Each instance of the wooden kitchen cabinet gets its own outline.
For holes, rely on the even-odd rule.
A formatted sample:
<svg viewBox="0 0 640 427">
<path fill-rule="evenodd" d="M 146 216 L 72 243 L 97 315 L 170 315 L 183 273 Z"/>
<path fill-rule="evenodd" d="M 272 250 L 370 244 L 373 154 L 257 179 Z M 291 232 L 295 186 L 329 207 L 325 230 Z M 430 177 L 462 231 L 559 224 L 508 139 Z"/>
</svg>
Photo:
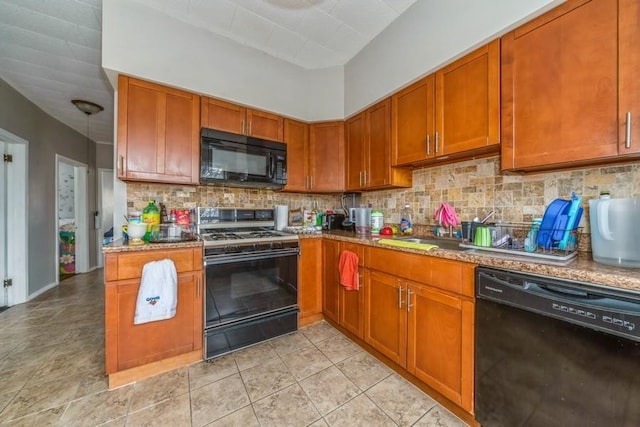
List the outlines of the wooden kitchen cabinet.
<svg viewBox="0 0 640 427">
<path fill-rule="evenodd" d="M 412 173 L 408 170 L 391 167 L 391 99 L 387 98 L 363 112 L 349 119 L 345 123 L 346 173 L 346 190 L 353 191 L 399 187 L 410 187 L 412 183 Z"/>
<path fill-rule="evenodd" d="M 339 324 L 339 301 L 340 295 L 339 270 L 340 242 L 334 240 L 322 239 L 322 255 L 323 277 L 323 316 Z"/>
<path fill-rule="evenodd" d="M 627 112 L 637 116 L 640 109 L 640 85 L 637 72 L 640 62 L 638 43 L 640 39 L 640 7 L 637 1 L 595 0 L 571 0 L 502 37 L 502 170 L 531 171 L 614 162 L 632 158 L 640 154 L 640 133 L 637 126 L 631 128 L 631 143 L 627 148 Z"/>
<path fill-rule="evenodd" d="M 365 341 L 397 364 L 468 412 L 473 413 L 473 393 L 474 345 L 473 336 L 474 314 L 474 265 L 460 262 L 377 248 L 369 248 L 366 259 L 365 312 Z"/>
<path fill-rule="evenodd" d="M 282 191 L 303 192 L 307 191 L 309 171 L 309 159 L 310 155 L 309 148 L 309 124 L 286 118 L 284 120 L 284 141 L 287 146 L 287 183 Z"/>
<path fill-rule="evenodd" d="M 109 384 L 111 388 L 202 359 L 203 331 L 203 293 L 202 248 L 198 246 L 193 248 L 160 250 L 152 250 L 112 253 L 105 254 L 105 352 L 106 372 L 109 376 Z M 178 298 L 176 315 L 170 319 L 136 325 L 133 323 L 143 264 L 167 258 L 173 260 L 178 274 Z"/>
<path fill-rule="evenodd" d="M 345 168 L 344 137 L 344 126 L 343 121 L 316 122 L 310 125 L 309 148 L 309 175 L 307 178 L 307 192 L 340 192 L 344 190 L 344 172 Z"/>
<path fill-rule="evenodd" d="M 183 184 L 198 184 L 200 168 L 199 159 L 200 144 L 199 129 L 199 95 L 120 75 L 118 81 L 118 108 L 117 177 L 126 181 L 141 181 Z"/>
<path fill-rule="evenodd" d="M 500 41 L 496 40 L 459 59 L 445 67 L 402 90 L 392 96 L 392 166 L 416 166 L 497 153 L 500 146 Z"/>
<path fill-rule="evenodd" d="M 339 284 L 339 324 L 359 338 L 364 339 L 364 328 L 365 280 L 364 275 L 365 267 L 365 250 L 363 245 L 346 242 L 341 242 L 340 247 L 340 253 L 346 250 L 355 253 L 358 257 L 359 290 L 348 290 Z"/>
<path fill-rule="evenodd" d="M 298 270 L 299 281 L 298 282 L 298 298 L 300 311 L 298 316 L 300 327 L 310 324 L 322 319 L 323 303 L 323 292 L 322 288 L 323 270 L 323 252 L 322 239 L 318 238 L 300 239 L 300 258 Z"/>
<path fill-rule="evenodd" d="M 435 145 L 434 149 L 436 157 L 449 156 L 467 152 L 497 153 L 499 151 L 500 137 L 500 40 L 495 40 L 439 70 L 435 74 Z"/>
<path fill-rule="evenodd" d="M 201 104 L 201 127 L 215 129 L 275 141 L 282 142 L 284 137 L 284 119 L 280 116 L 271 113 L 248 108 L 235 104 L 207 97 L 202 97 Z"/>
</svg>

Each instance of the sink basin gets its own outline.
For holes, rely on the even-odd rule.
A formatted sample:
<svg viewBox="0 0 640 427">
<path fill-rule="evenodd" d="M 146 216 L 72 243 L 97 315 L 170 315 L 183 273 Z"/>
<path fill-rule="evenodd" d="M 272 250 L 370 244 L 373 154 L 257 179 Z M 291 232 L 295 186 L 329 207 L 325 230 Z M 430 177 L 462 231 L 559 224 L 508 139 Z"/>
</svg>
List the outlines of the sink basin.
<svg viewBox="0 0 640 427">
<path fill-rule="evenodd" d="M 466 249 L 459 246 L 460 242 L 459 240 L 451 239 L 442 239 L 430 237 L 412 236 L 407 236 L 405 237 L 394 237 L 394 240 L 397 240 L 415 243 L 434 245 L 437 245 L 440 249 L 464 251 Z"/>
</svg>

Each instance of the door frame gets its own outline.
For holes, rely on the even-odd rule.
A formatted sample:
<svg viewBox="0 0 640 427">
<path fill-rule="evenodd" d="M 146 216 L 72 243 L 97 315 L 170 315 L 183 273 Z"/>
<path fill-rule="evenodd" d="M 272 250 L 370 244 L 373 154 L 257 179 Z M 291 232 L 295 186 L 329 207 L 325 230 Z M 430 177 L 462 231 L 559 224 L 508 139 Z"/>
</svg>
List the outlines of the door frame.
<svg viewBox="0 0 640 427">
<path fill-rule="evenodd" d="M 85 273 L 89 271 L 89 251 L 88 196 L 88 176 L 87 178 L 88 165 L 66 157 L 56 153 L 55 158 L 55 214 L 54 229 L 56 281 L 54 282 L 58 285 L 60 281 L 59 252 L 59 220 L 58 216 L 59 208 L 59 168 L 61 162 L 74 167 L 74 212 L 75 234 L 75 269 L 76 273 Z"/>
<path fill-rule="evenodd" d="M 111 174 L 110 179 L 113 189 L 114 170 L 109 168 L 98 168 L 98 184 L 97 207 L 99 213 L 95 220 L 95 227 L 97 230 L 96 242 L 97 250 L 97 267 L 101 269 L 104 265 L 104 258 L 102 253 L 102 249 L 105 229 L 104 228 L 104 212 L 103 205 L 104 201 L 103 188 L 106 174 Z M 113 206 L 113 198 L 111 202 Z M 113 215 L 112 217 L 112 224 L 113 222 Z M 115 230 L 115 223 L 114 225 L 114 232 Z"/>
<path fill-rule="evenodd" d="M 7 210 L 7 223 L 11 225 L 7 227 L 6 241 L 11 243 L 11 250 L 7 252 L 6 276 L 12 279 L 12 285 L 9 289 L 7 305 L 10 306 L 26 302 L 28 297 L 29 270 L 28 247 L 29 234 L 28 229 L 28 141 L 1 128 L 0 129 L 0 139 L 11 147 L 11 153 L 13 157 L 11 174 L 7 174 L 7 204 L 13 208 Z"/>
</svg>

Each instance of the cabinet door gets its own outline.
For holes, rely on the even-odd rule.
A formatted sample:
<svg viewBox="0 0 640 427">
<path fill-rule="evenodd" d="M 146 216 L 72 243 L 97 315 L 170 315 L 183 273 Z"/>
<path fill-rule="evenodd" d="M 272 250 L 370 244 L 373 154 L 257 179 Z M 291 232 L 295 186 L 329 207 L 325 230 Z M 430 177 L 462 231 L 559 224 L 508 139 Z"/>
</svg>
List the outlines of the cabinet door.
<svg viewBox="0 0 640 427">
<path fill-rule="evenodd" d="M 322 239 L 300 239 L 300 251 L 298 291 L 299 313 L 299 326 L 304 326 L 308 321 L 311 322 L 322 314 L 323 304 L 322 279 L 323 275 L 322 266 Z"/>
<path fill-rule="evenodd" d="M 349 119 L 345 122 L 345 130 L 346 174 L 345 178 L 346 184 L 346 190 L 358 190 L 366 186 L 364 179 L 366 175 L 365 157 L 368 152 L 365 148 L 367 141 L 367 120 L 366 113 L 364 112 Z"/>
<path fill-rule="evenodd" d="M 339 304 L 340 290 L 338 265 L 339 261 L 340 242 L 332 240 L 323 240 L 322 245 L 323 255 L 322 253 L 323 277 L 323 307 L 322 311 L 325 317 L 339 324 Z"/>
<path fill-rule="evenodd" d="M 387 186 L 391 184 L 397 184 L 391 182 L 391 99 L 388 98 L 383 101 L 375 105 L 367 110 L 367 119 L 369 130 L 367 149 L 364 157 L 365 161 L 366 179 L 366 187 L 371 188 L 379 188 Z"/>
<path fill-rule="evenodd" d="M 203 317 L 202 284 L 202 272 L 193 273 L 182 273 L 178 275 L 178 301 L 175 316 L 170 319 L 135 325 L 133 324 L 137 296 L 140 285 L 140 279 L 125 280 L 106 288 L 106 305 L 111 308 L 106 314 L 107 318 L 105 334 L 107 347 L 106 358 L 107 374 L 157 361 L 202 348 Z"/>
<path fill-rule="evenodd" d="M 354 253 L 358 255 L 359 290 L 347 290 L 341 285 L 339 289 L 340 293 L 339 324 L 362 340 L 364 337 L 364 308 L 365 280 L 364 275 L 365 255 L 364 246 L 346 242 L 341 243 L 341 252 L 346 250 Z"/>
<path fill-rule="evenodd" d="M 244 135 L 247 124 L 245 120 L 246 116 L 246 108 L 235 104 L 211 98 L 203 97 L 201 103 L 201 126 L 207 128 L 215 129 Z"/>
<path fill-rule="evenodd" d="M 309 125 L 305 123 L 289 119 L 284 119 L 284 141 L 287 146 L 287 184 L 282 191 L 306 191 L 308 183 L 309 136 Z"/>
<path fill-rule="evenodd" d="M 406 287 L 394 276 L 373 270 L 365 270 L 365 316 L 364 341 L 396 363 L 401 366 L 406 367 L 407 320 L 406 301 L 405 297 Z"/>
<path fill-rule="evenodd" d="M 309 189 L 313 192 L 339 192 L 344 190 L 344 171 L 345 167 L 344 156 L 344 126 L 342 121 L 315 123 L 310 125 L 310 166 Z"/>
<path fill-rule="evenodd" d="M 410 284 L 409 289 L 408 343 L 407 370 L 465 410 L 471 412 L 473 408 L 473 303 L 417 284 Z"/>
<path fill-rule="evenodd" d="M 120 75 L 119 82 L 118 127 L 118 177 L 124 180 L 160 182 L 187 184 L 197 184 L 199 180 L 199 99 L 197 95 Z"/>
<path fill-rule="evenodd" d="M 636 0 L 619 0 L 619 104 L 619 155 L 637 155 L 640 151 L 640 77 L 637 72 L 640 68 L 640 3 Z"/>
<path fill-rule="evenodd" d="M 407 165 L 434 157 L 433 143 L 431 139 L 434 131 L 434 75 L 429 76 L 400 91 L 392 96 L 392 166 Z"/>
<path fill-rule="evenodd" d="M 500 96 L 500 41 L 496 40 L 460 59 L 435 73 L 436 122 L 435 147 L 436 156 L 449 155 L 492 146 L 498 151 L 500 114 L 499 106 Z"/>
<path fill-rule="evenodd" d="M 580 165 L 618 155 L 618 28 L 616 0 L 570 1 L 502 37 L 502 130 L 502 170 L 544 169 L 556 165 Z"/>
<path fill-rule="evenodd" d="M 248 109 L 246 119 L 248 123 L 248 127 L 245 134 L 258 138 L 281 142 L 283 141 L 283 137 L 284 121 L 282 117 L 274 114 L 256 110 Z"/>
</svg>

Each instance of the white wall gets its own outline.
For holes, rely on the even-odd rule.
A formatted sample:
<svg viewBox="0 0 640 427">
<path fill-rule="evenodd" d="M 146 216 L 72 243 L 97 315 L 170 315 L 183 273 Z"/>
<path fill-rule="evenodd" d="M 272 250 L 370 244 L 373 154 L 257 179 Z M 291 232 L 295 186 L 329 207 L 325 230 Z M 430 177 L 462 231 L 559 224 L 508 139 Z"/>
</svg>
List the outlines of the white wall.
<svg viewBox="0 0 640 427">
<path fill-rule="evenodd" d="M 122 73 L 189 90 L 196 93 L 211 95 L 254 107 L 305 120 L 340 118 L 344 116 L 343 105 L 343 76 L 342 67 L 310 71 L 200 29 L 185 24 L 162 13 L 134 2 L 123 0 L 111 0 L 103 2 L 102 66 L 106 69 L 113 85 L 115 74 Z"/>
<path fill-rule="evenodd" d="M 439 68 L 443 65 L 495 38 L 522 23 L 565 1 L 561 0 L 530 0 L 524 1 L 502 0 L 419 0 L 354 57 L 345 67 L 345 116 L 349 116 L 365 107 Z"/>
</svg>

